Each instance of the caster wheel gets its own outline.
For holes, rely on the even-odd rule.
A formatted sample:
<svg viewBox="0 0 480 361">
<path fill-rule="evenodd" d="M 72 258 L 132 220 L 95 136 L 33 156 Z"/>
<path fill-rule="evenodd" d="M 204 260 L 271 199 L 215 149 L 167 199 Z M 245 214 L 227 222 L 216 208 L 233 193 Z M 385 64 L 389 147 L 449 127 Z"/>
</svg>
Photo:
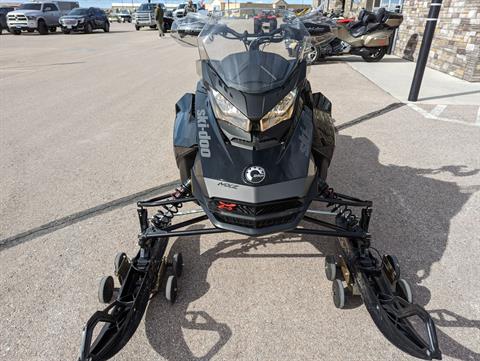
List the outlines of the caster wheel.
<svg viewBox="0 0 480 361">
<path fill-rule="evenodd" d="M 115 272 L 117 275 L 121 267 L 123 260 L 127 258 L 127 256 L 124 252 L 120 252 L 116 254 L 114 264 L 115 270 Z"/>
<path fill-rule="evenodd" d="M 114 292 L 114 280 L 112 276 L 104 276 L 100 281 L 98 292 L 98 298 L 101 303 L 103 303 L 107 304 L 111 302 L 113 298 Z"/>
<path fill-rule="evenodd" d="M 386 264 L 385 266 L 387 274 L 392 283 L 399 280 L 400 278 L 400 265 L 396 256 L 392 255 L 385 255 L 383 260 Z"/>
<path fill-rule="evenodd" d="M 327 255 L 325 258 L 325 271 L 326 277 L 329 281 L 333 281 L 335 280 L 337 276 L 337 272 L 338 268 L 336 264 L 335 257 L 331 255 Z"/>
<path fill-rule="evenodd" d="M 183 269 L 183 258 L 181 253 L 177 253 L 173 255 L 172 260 L 172 268 L 174 273 L 177 278 L 181 277 Z"/>
<path fill-rule="evenodd" d="M 168 278 L 166 283 L 165 296 L 168 301 L 173 304 L 175 302 L 177 295 L 178 288 L 177 287 L 177 280 L 175 276 L 171 274 Z"/>
<path fill-rule="evenodd" d="M 396 292 L 398 295 L 409 303 L 413 303 L 413 294 L 410 286 L 408 282 L 404 279 L 400 279 L 397 281 L 396 288 Z"/>
<path fill-rule="evenodd" d="M 345 305 L 346 296 L 345 291 L 345 289 L 341 280 L 337 279 L 334 279 L 332 285 L 332 294 L 334 303 L 336 308 L 341 309 L 343 309 Z"/>
<path fill-rule="evenodd" d="M 120 252 L 116 254 L 114 262 L 114 271 L 120 282 L 122 284 L 125 278 L 128 271 L 129 265 L 128 259 L 127 255 L 123 252 Z"/>
</svg>

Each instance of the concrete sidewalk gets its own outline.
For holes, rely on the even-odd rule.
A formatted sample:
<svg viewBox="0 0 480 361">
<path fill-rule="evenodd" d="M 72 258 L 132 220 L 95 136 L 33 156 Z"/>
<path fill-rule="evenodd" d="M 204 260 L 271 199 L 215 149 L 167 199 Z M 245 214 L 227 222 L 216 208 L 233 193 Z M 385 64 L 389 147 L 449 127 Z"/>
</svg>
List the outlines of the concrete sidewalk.
<svg viewBox="0 0 480 361">
<path fill-rule="evenodd" d="M 415 69 L 416 63 L 405 60 L 395 56 L 390 55 L 380 62 L 376 63 L 370 63 L 364 62 L 360 57 L 342 57 L 351 67 L 363 75 L 378 86 L 393 96 L 403 102 L 408 102 L 408 96 Z M 423 79 L 418 101 L 427 104 L 462 105 L 480 105 L 480 83 L 474 83 L 465 81 L 427 67 Z"/>
</svg>

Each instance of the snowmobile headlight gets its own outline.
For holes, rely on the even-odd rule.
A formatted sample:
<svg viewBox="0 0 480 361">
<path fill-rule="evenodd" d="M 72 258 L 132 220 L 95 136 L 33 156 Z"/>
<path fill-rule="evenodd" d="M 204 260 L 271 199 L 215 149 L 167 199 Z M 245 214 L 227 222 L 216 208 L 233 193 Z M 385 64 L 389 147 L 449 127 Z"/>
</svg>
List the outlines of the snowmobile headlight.
<svg viewBox="0 0 480 361">
<path fill-rule="evenodd" d="M 260 128 L 262 132 L 267 130 L 283 121 L 290 119 L 292 115 L 294 109 L 294 105 L 297 93 L 296 89 L 289 92 L 277 105 L 260 120 Z"/>
<path fill-rule="evenodd" d="M 251 128 L 251 124 L 249 119 L 242 113 L 220 93 L 213 89 L 211 89 L 212 107 L 215 115 L 217 119 L 226 122 L 243 130 L 249 132 Z"/>
</svg>

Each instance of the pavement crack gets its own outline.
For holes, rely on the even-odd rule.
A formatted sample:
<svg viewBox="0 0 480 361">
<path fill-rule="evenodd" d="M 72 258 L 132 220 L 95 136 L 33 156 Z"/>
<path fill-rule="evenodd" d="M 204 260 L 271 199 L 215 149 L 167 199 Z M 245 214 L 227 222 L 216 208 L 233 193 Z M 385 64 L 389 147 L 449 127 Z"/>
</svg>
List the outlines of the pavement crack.
<svg viewBox="0 0 480 361">
<path fill-rule="evenodd" d="M 117 209 L 146 197 L 153 196 L 171 189 L 180 183 L 179 179 L 155 187 L 107 202 L 85 210 L 63 217 L 7 238 L 0 240 L 0 251 L 1 251 L 41 236 L 54 232 L 58 230 L 79 222 Z"/>
<path fill-rule="evenodd" d="M 401 107 L 405 105 L 404 103 L 400 102 L 396 102 L 388 105 L 383 108 L 366 114 L 356 118 L 352 120 L 335 127 L 335 130 L 338 132 L 345 129 L 374 118 L 384 114 L 388 113 Z"/>
<path fill-rule="evenodd" d="M 86 63 L 83 61 L 75 61 L 71 62 L 61 62 L 57 63 L 41 64 L 36 64 L 19 66 L 9 67 L 3 67 L 2 70 L 6 70 L 5 69 L 9 70 L 14 69 L 12 70 L 17 70 L 33 68 L 44 67 L 57 66 L 70 65 L 81 64 Z"/>
</svg>

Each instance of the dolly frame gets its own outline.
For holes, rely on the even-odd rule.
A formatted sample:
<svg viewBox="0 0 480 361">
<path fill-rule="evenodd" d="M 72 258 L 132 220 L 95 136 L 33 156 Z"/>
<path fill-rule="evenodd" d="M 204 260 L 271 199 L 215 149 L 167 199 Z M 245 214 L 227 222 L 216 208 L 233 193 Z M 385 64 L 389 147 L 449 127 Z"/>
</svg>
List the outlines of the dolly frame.
<svg viewBox="0 0 480 361">
<path fill-rule="evenodd" d="M 332 265 L 335 275 L 327 274 L 327 278 L 332 281 L 334 300 L 336 306 L 341 309 L 335 300 L 335 282 L 339 279 L 347 283 L 347 288 L 354 294 L 361 296 L 374 322 L 387 339 L 398 348 L 411 355 L 426 360 L 441 359 L 434 323 L 429 314 L 421 307 L 408 301 L 396 288 L 400 275 L 400 269 L 395 257 L 386 255 L 381 260 L 370 250 L 376 250 L 371 247 L 371 236 L 368 231 L 373 206 L 372 202 L 337 193 L 325 183 L 313 201 L 325 204 L 330 211 L 307 210 L 308 213 L 335 216 L 335 224 L 304 214 L 302 220 L 323 228 L 321 229 L 298 227 L 282 232 L 290 234 L 337 237 L 339 249 L 336 256 L 326 256 L 326 269 Z M 218 227 L 189 230 L 183 228 L 208 220 L 208 216 L 204 214 L 175 224 L 170 223 L 176 216 L 194 214 L 190 212 L 182 213 L 178 211 L 182 204 L 196 202 L 196 198 L 190 195 L 189 183 L 176 189 L 176 192 L 137 202 L 137 209 L 141 232 L 138 237 L 139 253 L 120 268 L 129 268 L 120 278 L 121 286 L 117 291 L 116 299 L 104 311 L 97 311 L 89 320 L 83 330 L 79 361 L 103 361 L 113 356 L 126 344 L 135 331 L 142 318 L 151 295 L 157 293 L 168 268 L 170 265 L 166 252 L 169 239 L 173 237 L 183 237 L 232 232 Z M 167 222 L 160 228 L 149 219 L 148 208 L 162 207 L 158 214 L 167 215 Z M 407 319 L 416 316 L 424 323 L 427 336 L 427 341 L 421 336 Z M 106 323 L 92 345 L 93 330 L 100 321 Z M 361 217 L 355 216 L 350 207 L 361 208 Z M 338 260 L 333 264 L 329 264 L 332 258 Z"/>
</svg>

